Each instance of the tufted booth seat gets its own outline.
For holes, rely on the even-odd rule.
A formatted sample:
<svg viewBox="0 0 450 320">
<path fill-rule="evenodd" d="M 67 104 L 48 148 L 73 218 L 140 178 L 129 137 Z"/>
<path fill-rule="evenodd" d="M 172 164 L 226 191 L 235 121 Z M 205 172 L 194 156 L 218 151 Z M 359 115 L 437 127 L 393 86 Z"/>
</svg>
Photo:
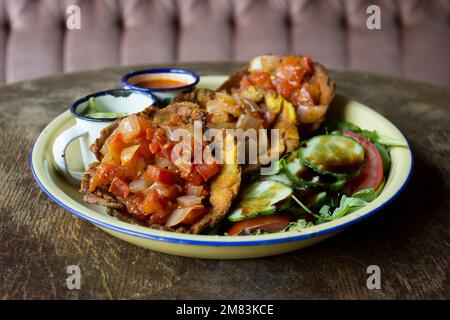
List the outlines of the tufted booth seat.
<svg viewBox="0 0 450 320">
<path fill-rule="evenodd" d="M 241 61 L 262 53 L 304 53 L 332 68 L 365 70 L 450 85 L 450 0 L 207 0 L 0 0 L 0 82 L 11 82 L 58 73 L 101 68 L 110 66 L 149 63 L 167 63 L 175 61 L 213 61 L 236 60 Z M 381 30 L 369 30 L 366 26 L 366 7 L 376 3 L 381 9 Z M 67 7 L 75 3 L 81 10 L 81 30 L 70 30 L 66 27 Z"/>
</svg>

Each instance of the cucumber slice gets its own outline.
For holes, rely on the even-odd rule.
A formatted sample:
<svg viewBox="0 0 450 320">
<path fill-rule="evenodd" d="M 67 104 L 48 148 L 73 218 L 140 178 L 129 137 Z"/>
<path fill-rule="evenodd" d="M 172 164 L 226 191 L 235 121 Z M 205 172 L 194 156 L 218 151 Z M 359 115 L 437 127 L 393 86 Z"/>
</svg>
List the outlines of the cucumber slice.
<svg viewBox="0 0 450 320">
<path fill-rule="evenodd" d="M 279 175 L 268 176 L 262 179 L 266 181 L 267 180 L 279 182 L 287 186 L 292 188 L 293 186 L 293 184 L 291 180 L 287 175 L 283 174 L 277 174 Z"/>
<path fill-rule="evenodd" d="M 347 180 L 347 176 L 341 175 L 337 176 L 328 174 L 322 175 L 316 172 L 312 169 L 304 165 L 299 157 L 299 152 L 293 152 L 290 157 L 286 159 L 286 162 L 284 167 L 287 175 L 291 180 L 295 184 L 300 187 L 324 187 L 330 190 L 334 191 L 338 190 L 344 186 Z"/>
<path fill-rule="evenodd" d="M 357 175 L 364 164 L 364 148 L 357 142 L 355 140 L 348 137 L 336 135 L 322 135 L 320 136 L 316 136 L 305 142 L 306 146 L 299 149 L 300 157 L 303 164 L 311 168 L 315 171 L 321 174 L 328 174 L 336 177 Z"/>
<path fill-rule="evenodd" d="M 235 208 L 228 217 L 229 220 L 234 222 L 254 217 L 260 215 L 269 215 L 274 213 L 281 208 L 286 208 L 291 205 L 290 201 L 285 202 L 285 200 L 289 199 L 293 193 L 293 189 L 280 182 L 271 180 L 266 180 L 262 181 L 257 181 L 253 183 L 244 190 L 240 199 Z M 278 205 L 280 202 L 282 205 Z"/>
</svg>

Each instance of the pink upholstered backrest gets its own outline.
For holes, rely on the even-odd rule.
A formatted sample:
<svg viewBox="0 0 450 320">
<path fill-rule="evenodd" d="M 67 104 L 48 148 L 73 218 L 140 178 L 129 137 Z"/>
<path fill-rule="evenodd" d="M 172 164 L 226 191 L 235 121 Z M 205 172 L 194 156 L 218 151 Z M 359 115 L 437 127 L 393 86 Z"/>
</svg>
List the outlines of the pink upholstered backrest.
<svg viewBox="0 0 450 320">
<path fill-rule="evenodd" d="M 133 0 L 0 0 L 0 82 L 10 82 L 52 74 L 79 70 L 96 69 L 110 66 L 149 63 L 165 63 L 175 61 L 205 61 L 244 60 L 263 53 L 298 53 L 311 54 L 313 58 L 330 67 L 366 70 L 450 85 L 450 0 L 444 0 L 370 0 Z M 77 4 L 81 10 L 81 30 L 67 30 L 66 25 L 66 7 L 71 4 Z M 369 30 L 366 26 L 366 9 L 371 3 L 381 7 L 381 30 Z"/>
</svg>

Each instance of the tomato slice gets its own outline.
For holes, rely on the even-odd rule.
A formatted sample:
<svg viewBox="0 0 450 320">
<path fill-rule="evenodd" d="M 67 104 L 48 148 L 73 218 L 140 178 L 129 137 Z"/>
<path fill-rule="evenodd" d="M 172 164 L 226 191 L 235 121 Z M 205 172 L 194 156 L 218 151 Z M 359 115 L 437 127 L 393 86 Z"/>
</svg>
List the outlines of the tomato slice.
<svg viewBox="0 0 450 320">
<path fill-rule="evenodd" d="M 272 215 L 260 216 L 253 218 L 247 219 L 234 223 L 228 231 L 227 233 L 232 236 L 239 235 L 245 232 L 250 232 L 258 229 L 269 232 L 274 232 L 279 231 L 287 227 L 291 223 L 290 217 L 284 214 L 279 213 Z"/>
<path fill-rule="evenodd" d="M 365 154 L 365 162 L 363 167 L 360 173 L 357 177 L 351 179 L 344 188 L 344 192 L 351 195 L 358 191 L 365 189 L 371 188 L 376 190 L 381 184 L 383 180 L 383 168 L 382 159 L 380 154 L 375 145 L 366 138 L 352 131 L 344 130 L 343 135 L 353 138 L 357 141 L 363 146 Z"/>
</svg>

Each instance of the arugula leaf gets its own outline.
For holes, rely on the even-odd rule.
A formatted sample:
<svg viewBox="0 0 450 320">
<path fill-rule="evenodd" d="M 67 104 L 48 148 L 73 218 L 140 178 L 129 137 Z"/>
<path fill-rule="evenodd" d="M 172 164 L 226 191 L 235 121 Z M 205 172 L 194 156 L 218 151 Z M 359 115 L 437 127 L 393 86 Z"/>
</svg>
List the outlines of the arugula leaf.
<svg viewBox="0 0 450 320">
<path fill-rule="evenodd" d="M 349 130 L 359 134 L 367 138 L 373 143 L 378 143 L 385 146 L 389 146 L 396 147 L 394 146 L 403 147 L 407 147 L 407 144 L 402 141 L 383 135 L 376 131 L 363 130 L 358 126 L 352 123 L 345 121 L 332 121 L 326 124 L 325 129 L 330 132 Z"/>
<path fill-rule="evenodd" d="M 314 224 L 303 219 L 300 219 L 296 221 L 289 223 L 291 224 L 282 231 L 300 231 L 307 228 L 314 226 Z"/>
<path fill-rule="evenodd" d="M 357 192 L 350 197 L 343 195 L 340 200 L 339 206 L 335 208 L 332 212 L 330 206 L 326 205 L 322 206 L 319 212 L 319 216 L 315 216 L 319 219 L 315 222 L 318 224 L 337 219 L 342 217 L 361 208 L 365 206 L 370 202 L 374 200 L 379 194 L 383 188 L 384 184 L 382 184 L 377 190 L 371 189 L 367 189 L 361 190 Z"/>
<path fill-rule="evenodd" d="M 359 191 L 352 195 L 352 198 L 355 198 L 363 200 L 367 202 L 370 202 L 374 200 L 377 196 L 376 192 L 374 189 L 370 188 L 366 189 L 364 189 Z"/>
<path fill-rule="evenodd" d="M 324 217 L 328 216 L 329 214 L 330 206 L 328 205 L 323 205 L 319 211 L 319 214 Z"/>
<path fill-rule="evenodd" d="M 406 147 L 408 146 L 405 142 L 398 140 L 392 138 L 381 134 L 376 131 L 361 130 L 363 131 L 359 132 L 360 134 L 368 139 L 373 143 L 378 143 L 385 146 L 394 147 Z"/>
<path fill-rule="evenodd" d="M 339 218 L 347 214 L 350 208 L 351 208 L 350 204 L 352 203 L 351 198 L 349 198 L 345 195 L 343 195 L 341 199 L 339 207 L 336 208 L 331 215 L 332 218 L 335 219 Z"/>
<path fill-rule="evenodd" d="M 357 132 L 362 132 L 361 128 L 354 124 L 346 121 L 332 121 L 334 120 L 327 122 L 325 126 L 326 131 L 330 132 L 335 131 L 340 131 L 347 130 Z"/>
</svg>

